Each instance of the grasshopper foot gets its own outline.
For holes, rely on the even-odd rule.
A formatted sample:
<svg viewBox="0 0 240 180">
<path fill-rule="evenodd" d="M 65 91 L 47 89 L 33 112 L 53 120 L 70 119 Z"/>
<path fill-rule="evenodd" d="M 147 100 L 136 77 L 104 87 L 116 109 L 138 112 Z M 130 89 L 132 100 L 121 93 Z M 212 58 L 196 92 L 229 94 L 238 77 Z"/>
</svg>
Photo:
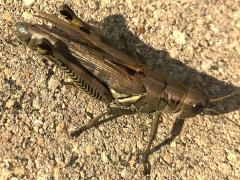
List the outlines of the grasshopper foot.
<svg viewBox="0 0 240 180">
<path fill-rule="evenodd" d="M 149 155 L 145 154 L 144 152 L 140 152 L 140 154 L 138 151 L 137 156 L 137 162 L 142 164 L 143 166 L 143 174 L 145 175 L 149 175 L 151 170 L 151 165 L 148 159 Z"/>
<path fill-rule="evenodd" d="M 143 174 L 145 175 L 149 175 L 151 170 L 151 165 L 148 159 L 148 156 L 143 155 L 143 161 L 142 161 L 144 169 Z"/>
<path fill-rule="evenodd" d="M 80 128 L 72 132 L 70 132 L 70 137 L 72 138 L 76 138 L 80 136 L 84 131 L 84 128 Z"/>
</svg>

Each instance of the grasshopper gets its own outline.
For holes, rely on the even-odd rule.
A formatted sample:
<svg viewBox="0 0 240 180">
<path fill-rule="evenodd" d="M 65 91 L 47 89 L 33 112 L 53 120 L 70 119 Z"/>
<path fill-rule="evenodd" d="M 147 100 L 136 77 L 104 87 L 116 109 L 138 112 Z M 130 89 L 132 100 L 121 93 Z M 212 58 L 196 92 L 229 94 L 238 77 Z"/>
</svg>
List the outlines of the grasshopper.
<svg viewBox="0 0 240 180">
<path fill-rule="evenodd" d="M 35 25 L 24 22 L 19 22 L 15 24 L 14 32 L 19 40 L 30 48 L 47 57 L 64 70 L 74 82 L 76 86 L 98 100 L 102 101 L 107 104 L 107 109 L 101 114 L 94 118 L 87 124 L 73 132 L 69 133 L 73 137 L 77 137 L 83 132 L 98 125 L 101 119 L 103 119 L 107 116 L 122 115 L 126 115 L 136 113 L 153 113 L 154 115 L 152 122 L 148 144 L 143 152 L 143 163 L 145 168 L 145 172 L 149 172 L 150 165 L 148 161 L 152 144 L 155 138 L 162 113 L 177 113 L 177 119 L 183 119 L 193 117 L 207 109 L 210 100 L 199 91 L 191 87 L 186 86 L 176 81 L 169 79 L 166 75 L 153 71 L 143 63 L 137 57 L 131 56 L 120 50 L 105 42 L 104 38 L 93 28 L 77 16 L 71 8 L 64 4 L 60 8 L 60 13 L 66 18 L 63 20 L 54 15 L 44 13 L 40 13 L 35 16 L 48 21 L 64 32 L 63 36 L 41 25 Z"/>
</svg>

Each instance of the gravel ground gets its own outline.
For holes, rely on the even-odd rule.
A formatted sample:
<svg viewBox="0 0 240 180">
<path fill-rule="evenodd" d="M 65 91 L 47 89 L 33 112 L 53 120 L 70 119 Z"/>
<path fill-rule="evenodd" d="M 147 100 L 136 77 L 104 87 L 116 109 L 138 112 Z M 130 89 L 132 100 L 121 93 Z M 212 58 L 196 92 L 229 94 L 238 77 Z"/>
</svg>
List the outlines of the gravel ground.
<svg viewBox="0 0 240 180">
<path fill-rule="evenodd" d="M 136 156 L 137 150 L 145 148 L 152 115 L 135 115 L 120 118 L 84 133 L 77 139 L 70 139 L 68 132 L 88 122 L 92 115 L 98 114 L 104 109 L 105 105 L 93 99 L 72 86 L 68 79 L 61 70 L 52 63 L 21 45 L 14 36 L 11 29 L 15 22 L 22 20 L 38 24 L 39 20 L 33 17 L 34 13 L 41 11 L 57 13 L 58 6 L 64 2 L 60 0 L 51 1 L 41 0 L 26 0 L 20 1 L 0 0 L 0 120 L 0 179 L 146 179 L 240 179 L 240 124 L 239 119 L 240 96 L 236 95 L 216 102 L 215 110 L 219 111 L 221 115 L 202 114 L 190 119 L 177 123 L 172 115 L 165 115 L 159 129 L 157 139 L 154 144 L 155 152 L 149 157 L 152 168 L 150 176 L 146 177 L 142 172 L 142 165 L 138 163 Z M 64 1 L 74 7 L 79 16 L 103 29 L 103 33 L 118 46 L 123 47 L 119 39 L 123 34 L 132 45 L 137 44 L 148 65 L 156 70 L 166 72 L 171 78 L 180 80 L 203 91 L 208 98 L 217 98 L 233 92 L 239 91 L 240 83 L 240 6 L 239 1 L 231 0 L 208 1 L 186 0 L 180 1 L 124 0 L 116 1 L 104 0 L 100 1 L 84 0 L 74 1 Z"/>
</svg>

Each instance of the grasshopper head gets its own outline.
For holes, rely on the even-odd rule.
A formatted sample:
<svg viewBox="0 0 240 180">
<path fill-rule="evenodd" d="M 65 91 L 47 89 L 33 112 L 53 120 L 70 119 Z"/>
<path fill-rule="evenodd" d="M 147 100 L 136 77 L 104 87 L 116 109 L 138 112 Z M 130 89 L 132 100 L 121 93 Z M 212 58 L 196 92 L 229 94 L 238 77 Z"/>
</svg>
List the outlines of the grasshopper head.
<svg viewBox="0 0 240 180">
<path fill-rule="evenodd" d="M 197 89 L 190 88 L 187 93 L 187 95 L 182 105 L 182 108 L 181 108 L 179 117 L 182 118 L 188 118 L 193 117 L 198 114 L 202 112 L 207 105 L 208 104 L 208 100 L 201 92 L 196 90 Z"/>
</svg>

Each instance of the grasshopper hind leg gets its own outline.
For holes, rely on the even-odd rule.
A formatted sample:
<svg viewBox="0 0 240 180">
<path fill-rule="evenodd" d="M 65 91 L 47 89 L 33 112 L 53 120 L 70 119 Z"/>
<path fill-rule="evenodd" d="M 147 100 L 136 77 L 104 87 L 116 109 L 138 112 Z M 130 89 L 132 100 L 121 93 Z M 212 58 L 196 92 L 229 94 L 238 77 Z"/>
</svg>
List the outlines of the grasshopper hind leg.
<svg viewBox="0 0 240 180">
<path fill-rule="evenodd" d="M 75 13 L 68 5 L 64 4 L 60 6 L 59 9 L 60 12 L 65 18 L 67 20 L 73 24 L 81 28 L 83 28 L 87 31 L 90 31 L 91 30 L 91 26 L 90 26 L 86 23 L 80 18 L 75 14 Z"/>
<path fill-rule="evenodd" d="M 70 133 L 71 138 L 72 137 L 76 137 L 80 136 L 82 132 L 89 130 L 90 128 L 98 126 L 104 123 L 105 122 L 113 120 L 120 116 L 124 115 L 128 115 L 133 114 L 136 112 L 133 110 L 120 108 L 114 107 L 108 107 L 106 110 L 96 117 L 92 119 L 89 123 Z M 106 118 L 106 116 L 111 116 L 108 118 Z M 99 120 L 102 119 L 101 121 Z"/>
<path fill-rule="evenodd" d="M 101 35 L 95 27 L 85 22 L 79 17 L 75 14 L 75 13 L 68 5 L 64 4 L 59 7 L 60 14 L 63 15 L 66 20 L 75 26 L 79 27 L 82 30 L 88 33 L 95 33 L 93 34 L 100 36 L 101 38 Z"/>
</svg>

